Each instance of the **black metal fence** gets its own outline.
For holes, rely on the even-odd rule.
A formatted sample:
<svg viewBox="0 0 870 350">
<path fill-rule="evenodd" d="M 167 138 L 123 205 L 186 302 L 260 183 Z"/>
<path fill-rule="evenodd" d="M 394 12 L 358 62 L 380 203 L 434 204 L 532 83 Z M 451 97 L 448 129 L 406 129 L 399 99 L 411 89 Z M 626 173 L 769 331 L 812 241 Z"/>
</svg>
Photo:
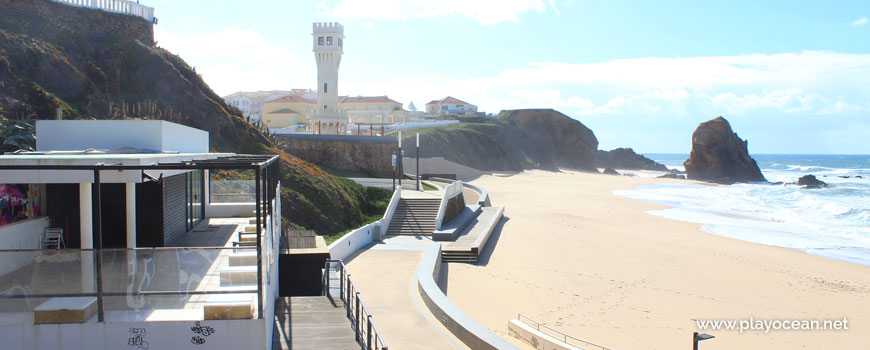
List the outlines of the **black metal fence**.
<svg viewBox="0 0 870 350">
<path fill-rule="evenodd" d="M 330 291 L 333 287 L 331 283 L 332 278 L 331 273 L 333 265 L 337 269 L 336 274 L 340 299 L 345 307 L 347 316 L 351 323 L 356 336 L 356 340 L 360 345 L 362 350 L 389 350 L 383 339 L 380 332 L 374 324 L 371 314 L 365 306 L 346 266 L 342 260 L 327 260 L 324 268 L 323 279 L 323 295 L 333 297 Z"/>
</svg>

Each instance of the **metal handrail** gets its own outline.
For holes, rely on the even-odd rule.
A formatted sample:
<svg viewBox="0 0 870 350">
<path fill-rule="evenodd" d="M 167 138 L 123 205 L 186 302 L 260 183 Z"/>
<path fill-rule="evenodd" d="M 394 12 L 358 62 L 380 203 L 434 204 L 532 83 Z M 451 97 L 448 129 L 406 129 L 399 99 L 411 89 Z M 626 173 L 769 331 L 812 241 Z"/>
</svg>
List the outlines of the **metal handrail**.
<svg viewBox="0 0 870 350">
<path fill-rule="evenodd" d="M 332 264 L 338 266 L 339 293 L 340 299 L 345 307 L 348 319 L 351 321 L 355 336 L 356 341 L 360 344 L 362 350 L 388 350 L 379 330 L 373 322 L 373 318 L 371 314 L 360 297 L 360 293 L 357 289 L 348 271 L 346 266 L 342 260 L 326 260 L 323 275 L 323 296 L 330 296 L 330 273 Z"/>
<path fill-rule="evenodd" d="M 594 346 L 600 349 L 609 350 L 613 350 L 613 349 L 597 344 L 581 339 L 568 335 L 560 331 L 545 325 L 521 313 L 518 313 L 517 320 L 531 326 L 535 327 L 535 329 L 543 333 L 545 332 L 541 330 L 541 327 L 556 333 L 562 337 L 562 341 L 567 344 L 575 346 L 585 345 L 589 345 Z M 578 341 L 584 344 L 572 344 L 568 339 Z M 525 319 L 532 322 L 532 323 L 527 322 L 522 319 Z"/>
</svg>

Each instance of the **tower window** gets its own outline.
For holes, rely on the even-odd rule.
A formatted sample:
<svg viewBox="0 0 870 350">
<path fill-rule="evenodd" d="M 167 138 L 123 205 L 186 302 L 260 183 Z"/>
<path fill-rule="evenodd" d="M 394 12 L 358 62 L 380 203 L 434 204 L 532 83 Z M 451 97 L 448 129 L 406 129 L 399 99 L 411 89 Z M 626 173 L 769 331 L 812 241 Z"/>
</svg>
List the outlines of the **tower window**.
<svg viewBox="0 0 870 350">
<path fill-rule="evenodd" d="M 332 45 L 333 43 L 333 37 L 330 36 L 326 38 L 326 41 L 327 45 Z"/>
<path fill-rule="evenodd" d="M 323 93 L 327 93 L 328 91 L 327 87 L 327 83 L 324 83 L 323 88 Z"/>
<path fill-rule="evenodd" d="M 343 42 L 342 38 L 338 38 L 338 46 L 340 46 L 341 47 L 343 43 Z"/>
<path fill-rule="evenodd" d="M 324 43 L 324 37 L 318 37 L 318 45 L 322 46 Z"/>
<path fill-rule="evenodd" d="M 323 108 L 325 111 L 327 109 L 327 105 L 324 105 Z"/>
</svg>

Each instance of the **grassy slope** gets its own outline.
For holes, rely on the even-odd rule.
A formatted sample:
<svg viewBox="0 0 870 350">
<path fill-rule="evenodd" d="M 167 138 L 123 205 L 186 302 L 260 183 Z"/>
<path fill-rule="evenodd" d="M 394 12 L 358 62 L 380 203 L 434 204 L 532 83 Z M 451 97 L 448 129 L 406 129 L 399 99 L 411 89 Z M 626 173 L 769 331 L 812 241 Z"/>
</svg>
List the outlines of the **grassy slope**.
<svg viewBox="0 0 870 350">
<path fill-rule="evenodd" d="M 163 119 L 209 131 L 212 148 L 217 151 L 260 154 L 280 154 L 283 161 L 282 174 L 283 218 L 289 226 L 314 230 L 322 234 L 334 234 L 360 225 L 372 216 L 384 212 L 390 192 L 365 188 L 355 183 L 327 174 L 317 167 L 278 150 L 260 131 L 245 122 L 238 110 L 227 106 L 181 58 L 165 50 L 125 38 L 109 35 L 91 35 L 60 26 L 40 17 L 16 18 L 4 15 L 0 10 L 0 113 L 12 117 L 27 115 L 44 119 L 53 115 L 55 108 L 62 108 L 67 118 L 121 119 L 128 118 Z"/>
</svg>

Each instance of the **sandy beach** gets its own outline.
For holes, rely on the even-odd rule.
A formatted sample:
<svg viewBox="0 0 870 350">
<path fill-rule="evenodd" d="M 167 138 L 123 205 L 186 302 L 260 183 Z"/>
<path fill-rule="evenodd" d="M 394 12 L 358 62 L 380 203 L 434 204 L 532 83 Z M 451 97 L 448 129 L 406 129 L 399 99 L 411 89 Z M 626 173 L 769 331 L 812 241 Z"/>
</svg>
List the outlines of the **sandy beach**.
<svg viewBox="0 0 870 350">
<path fill-rule="evenodd" d="M 867 349 L 870 343 L 870 267 L 819 257 L 788 249 L 751 243 L 702 232 L 701 225 L 662 218 L 645 212 L 666 207 L 612 195 L 615 190 L 655 183 L 681 181 L 568 172 L 531 171 L 509 176 L 485 175 L 472 182 L 489 190 L 494 205 L 506 205 L 506 222 L 482 255 L 479 265 L 449 264 L 447 292 L 449 298 L 484 326 L 507 338 L 507 322 L 519 312 L 573 336 L 618 349 L 685 349 L 691 346 L 692 332 L 699 331 L 696 320 L 762 320 L 801 321 L 847 319 L 848 330 L 770 330 L 700 330 L 717 337 L 702 343 L 701 349 Z"/>
</svg>

